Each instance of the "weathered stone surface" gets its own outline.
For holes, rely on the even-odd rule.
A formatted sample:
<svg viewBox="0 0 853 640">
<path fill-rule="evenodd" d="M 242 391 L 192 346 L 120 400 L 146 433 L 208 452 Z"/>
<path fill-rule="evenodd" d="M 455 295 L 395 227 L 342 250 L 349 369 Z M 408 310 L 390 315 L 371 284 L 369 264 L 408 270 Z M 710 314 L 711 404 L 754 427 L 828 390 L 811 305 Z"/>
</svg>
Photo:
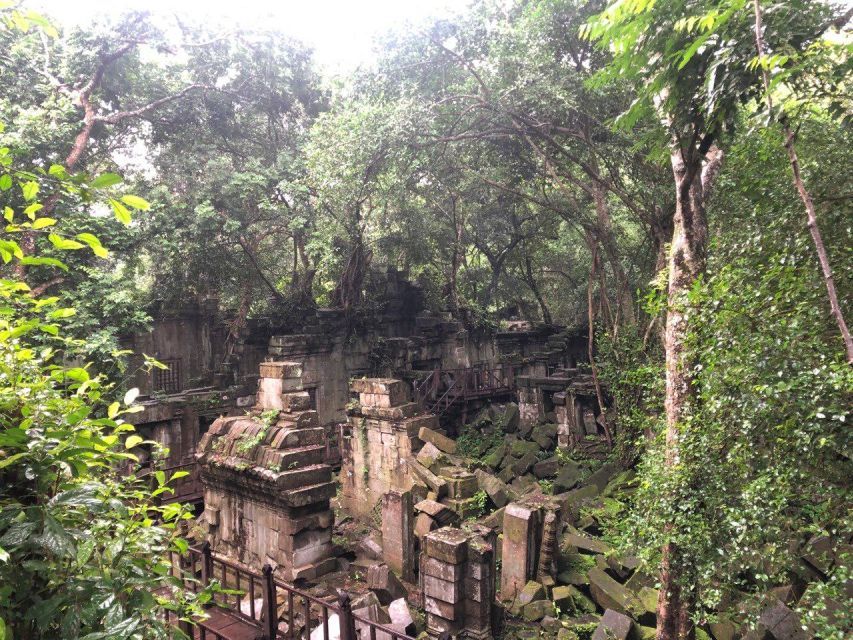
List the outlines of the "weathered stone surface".
<svg viewBox="0 0 853 640">
<path fill-rule="evenodd" d="M 369 568 L 367 575 L 367 587 L 376 594 L 381 604 L 386 605 L 399 598 L 404 598 L 407 594 L 406 590 L 397 577 L 387 565 L 377 565 Z"/>
<path fill-rule="evenodd" d="M 573 461 L 568 461 L 561 464 L 553 483 L 555 492 L 560 493 L 571 490 L 579 483 L 581 474 L 579 465 Z"/>
<path fill-rule="evenodd" d="M 391 624 L 403 629 L 407 635 L 413 635 L 415 632 L 414 620 L 409 609 L 408 603 L 405 598 L 400 598 L 391 602 L 388 608 L 388 613 L 391 620 Z"/>
<path fill-rule="evenodd" d="M 449 498 L 458 499 L 464 499 L 473 497 L 476 493 L 478 489 L 478 482 L 476 476 L 472 473 L 460 468 L 444 469 L 442 475 L 448 486 L 448 494 Z"/>
<path fill-rule="evenodd" d="M 531 453 L 535 455 L 540 451 L 540 446 L 535 443 L 524 440 L 517 440 L 510 446 L 510 452 L 514 457 L 518 458 Z"/>
<path fill-rule="evenodd" d="M 422 441 L 431 443 L 441 451 L 450 454 L 456 454 L 456 442 L 450 438 L 431 429 L 423 426 L 418 432 L 418 436 Z"/>
<path fill-rule="evenodd" d="M 441 526 L 445 526 L 449 524 L 454 523 L 457 519 L 456 514 L 444 504 L 435 501 L 435 500 L 428 499 L 418 502 L 414 507 L 415 511 L 419 513 L 424 513 L 430 517 Z"/>
<path fill-rule="evenodd" d="M 503 418 L 503 425 L 505 433 L 514 433 L 519 428 L 520 415 L 519 408 L 516 403 L 507 403 Z"/>
<path fill-rule="evenodd" d="M 480 521 L 484 524 L 484 525 L 497 531 L 503 531 L 503 519 L 505 508 L 501 508 L 494 511 Z"/>
<path fill-rule="evenodd" d="M 527 453 L 511 465 L 511 469 L 516 476 L 521 476 L 527 472 L 537 460 L 537 457 L 535 453 Z"/>
<path fill-rule="evenodd" d="M 367 557 L 374 560 L 382 560 L 383 556 L 383 547 L 371 537 L 367 536 L 361 540 L 358 545 L 358 550 Z"/>
<path fill-rule="evenodd" d="M 409 469 L 440 498 L 447 494 L 447 485 L 446 481 L 433 473 L 428 469 L 415 460 L 409 460 Z"/>
<path fill-rule="evenodd" d="M 767 630 L 775 640 L 807 640 L 813 636 L 803 629 L 799 616 L 782 602 L 774 599 L 772 603 L 762 611 L 759 621 Z"/>
<path fill-rule="evenodd" d="M 414 580 L 414 516 L 411 492 L 390 491 L 383 496 L 382 507 L 382 523 L 383 557 L 390 568 L 403 579 L 410 582 Z"/>
<path fill-rule="evenodd" d="M 620 466 L 614 463 L 606 463 L 585 479 L 585 484 L 594 486 L 598 489 L 598 493 L 602 493 L 612 478 L 613 478 L 622 470 Z"/>
<path fill-rule="evenodd" d="M 525 584 L 523 589 L 518 594 L 516 598 L 516 606 L 520 609 L 531 602 L 538 600 L 542 600 L 546 598 L 545 589 L 541 583 L 531 580 Z"/>
<path fill-rule="evenodd" d="M 628 617 L 611 609 L 607 609 L 602 617 L 601 621 L 592 636 L 592 640 L 627 640 L 632 631 L 633 621 Z"/>
<path fill-rule="evenodd" d="M 532 471 L 535 476 L 540 479 L 549 478 L 555 475 L 559 470 L 559 461 L 556 457 L 552 457 L 539 462 L 533 465 Z"/>
<path fill-rule="evenodd" d="M 444 464 L 446 461 L 446 457 L 432 442 L 426 442 L 416 456 L 416 460 L 424 467 L 431 470 L 434 465 Z"/>
<path fill-rule="evenodd" d="M 276 362 L 262 362 L 259 369 L 261 378 L 296 379 L 301 379 L 303 372 L 302 364 L 298 362 L 285 362 L 280 361 Z"/>
<path fill-rule="evenodd" d="M 604 609 L 613 609 L 621 614 L 637 615 L 644 611 L 644 607 L 636 596 L 598 567 L 589 570 L 590 590 L 593 600 Z"/>
<path fill-rule="evenodd" d="M 497 507 L 503 507 L 512 499 L 514 499 L 514 492 L 504 483 L 498 478 L 481 470 L 475 472 L 479 488 L 485 492 Z"/>
<path fill-rule="evenodd" d="M 497 469 L 500 465 L 507 452 L 508 448 L 506 444 L 501 444 L 493 449 L 483 460 L 484 464 L 493 469 Z"/>
<path fill-rule="evenodd" d="M 467 552 L 467 543 L 468 537 L 463 531 L 449 527 L 445 527 L 433 532 L 432 532 L 425 537 L 425 551 L 428 556 L 453 564 L 457 564 L 465 560 Z"/>
<path fill-rule="evenodd" d="M 566 549 L 573 547 L 582 551 L 595 554 L 606 554 L 611 548 L 608 544 L 598 539 L 586 536 L 577 531 L 573 532 L 571 532 L 565 534 L 562 540 L 562 547 Z"/>
<path fill-rule="evenodd" d="M 506 508 L 504 514 L 504 527 L 502 555 L 501 600 L 512 601 L 534 573 L 537 555 L 537 542 L 539 533 L 540 515 L 537 509 L 517 503 L 511 503 Z"/>
<path fill-rule="evenodd" d="M 529 622 L 532 622 L 540 620 L 546 616 L 554 613 L 554 607 L 551 600 L 540 600 L 534 601 L 524 606 L 522 612 L 524 619 Z"/>
<path fill-rule="evenodd" d="M 415 519 L 414 534 L 417 539 L 421 539 L 430 532 L 439 528 L 438 523 L 426 513 L 419 513 Z"/>
</svg>

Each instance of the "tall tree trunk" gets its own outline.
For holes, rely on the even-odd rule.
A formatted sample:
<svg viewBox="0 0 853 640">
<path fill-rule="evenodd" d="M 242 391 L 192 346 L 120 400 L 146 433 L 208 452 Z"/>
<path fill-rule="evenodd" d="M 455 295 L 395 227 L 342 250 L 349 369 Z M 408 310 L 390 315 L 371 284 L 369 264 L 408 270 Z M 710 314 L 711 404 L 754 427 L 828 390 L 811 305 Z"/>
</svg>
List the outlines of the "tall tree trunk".
<svg viewBox="0 0 853 640">
<path fill-rule="evenodd" d="M 451 306 L 457 319 L 460 314 L 460 306 L 458 288 L 458 273 L 461 266 L 464 226 L 460 220 L 456 216 L 456 205 L 454 199 L 453 203 L 455 235 L 449 282 Z"/>
<path fill-rule="evenodd" d="M 532 261 L 530 257 L 525 257 L 525 279 L 534 296 L 539 304 L 543 319 L 546 324 L 552 324 L 552 316 L 537 284 L 533 272 L 532 265 Z"/>
<path fill-rule="evenodd" d="M 587 291 L 588 327 L 588 356 L 596 395 L 600 410 L 599 422 L 603 427 L 608 445 L 612 448 L 613 440 L 609 422 L 607 408 L 605 403 L 594 352 L 595 320 L 595 311 L 593 291 L 597 272 L 601 267 L 598 251 L 598 240 L 588 231 L 587 236 L 587 243 L 590 249 L 591 257 L 591 263 Z M 600 295 L 604 295 L 603 290 Z"/>
<path fill-rule="evenodd" d="M 828 256 L 817 221 L 814 203 L 810 193 L 807 189 L 801 175 L 799 160 L 795 145 L 795 135 L 783 114 L 781 121 L 784 137 L 784 144 L 792 171 L 794 185 L 805 207 L 808 227 L 819 261 L 830 305 L 831 312 L 839 329 L 845 348 L 848 363 L 853 365 L 853 340 L 841 309 Z M 754 27 L 756 47 L 759 57 L 764 56 L 764 49 L 762 29 L 762 15 L 759 0 L 753 0 L 755 19 Z M 769 74 L 765 66 L 761 65 L 766 100 L 769 112 L 772 113 L 773 107 Z"/>
<path fill-rule="evenodd" d="M 665 331 L 666 365 L 666 433 L 664 466 L 672 470 L 679 458 L 680 435 L 691 409 L 694 387 L 691 373 L 694 364 L 685 347 L 688 330 L 688 292 L 705 270 L 707 241 L 707 224 L 705 215 L 702 173 L 702 156 L 695 148 L 676 145 L 670 154 L 676 189 L 676 208 L 674 218 L 673 235 L 668 264 L 668 309 Z M 663 546 L 660 573 L 661 586 L 658 605 L 658 640 L 682 640 L 695 638 L 695 630 L 690 618 L 695 596 L 691 590 L 689 559 L 684 558 L 677 544 L 670 542 Z M 665 530 L 674 533 L 675 523 L 666 523 Z M 713 159 L 715 167 L 722 160 L 720 154 Z"/>
<path fill-rule="evenodd" d="M 633 295 L 625 272 L 619 259 L 618 250 L 613 230 L 612 219 L 606 197 L 606 192 L 604 186 L 596 181 L 592 188 L 595 207 L 598 222 L 600 243 L 607 257 L 615 276 L 618 289 L 618 298 L 621 315 L 626 325 L 633 326 L 636 322 Z"/>
</svg>

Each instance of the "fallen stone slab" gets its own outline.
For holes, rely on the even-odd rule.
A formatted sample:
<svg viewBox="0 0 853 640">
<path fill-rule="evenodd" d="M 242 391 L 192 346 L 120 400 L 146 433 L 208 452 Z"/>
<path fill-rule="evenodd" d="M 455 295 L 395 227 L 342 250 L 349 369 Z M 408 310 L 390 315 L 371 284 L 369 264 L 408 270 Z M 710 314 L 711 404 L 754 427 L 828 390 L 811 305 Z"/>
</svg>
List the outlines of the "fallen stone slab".
<svg viewBox="0 0 853 640">
<path fill-rule="evenodd" d="M 540 479 L 549 478 L 557 474 L 560 469 L 560 465 L 559 461 L 556 457 L 552 457 L 539 462 L 533 465 L 532 471 L 535 476 Z"/>
<path fill-rule="evenodd" d="M 405 598 L 400 598 L 391 602 L 388 607 L 388 613 L 391 620 L 391 624 L 403 629 L 407 635 L 414 635 L 417 631 L 407 602 Z"/>
<path fill-rule="evenodd" d="M 358 545 L 357 550 L 365 556 L 373 560 L 381 561 L 383 558 L 383 550 L 381 545 L 371 537 L 367 536 L 361 540 Z"/>
<path fill-rule="evenodd" d="M 483 459 L 483 463 L 494 470 L 499 467 L 507 452 L 507 447 L 504 443 L 495 448 L 487 455 Z"/>
<path fill-rule="evenodd" d="M 426 442 L 418 453 L 416 459 L 421 465 L 428 469 L 433 470 L 434 466 L 445 463 L 446 459 L 445 455 L 431 442 Z"/>
<path fill-rule="evenodd" d="M 580 480 L 581 473 L 580 466 L 573 461 L 561 463 L 553 482 L 555 492 L 560 493 L 569 491 L 575 487 Z"/>
<path fill-rule="evenodd" d="M 427 499 L 419 502 L 413 506 L 416 513 L 422 513 L 426 514 L 442 527 L 453 523 L 458 519 L 454 511 L 447 506 L 434 500 Z"/>
<path fill-rule="evenodd" d="M 516 498 L 515 492 L 501 480 L 495 476 L 478 469 L 475 473 L 479 488 L 484 491 L 498 508 L 504 507 L 509 502 Z"/>
<path fill-rule="evenodd" d="M 604 491 L 608 484 L 622 469 L 618 464 L 612 463 L 605 463 L 585 480 L 585 484 L 595 486 L 598 490 L 599 495 L 603 490 Z"/>
<path fill-rule="evenodd" d="M 625 615 L 611 609 L 607 609 L 604 614 L 598 626 L 592 636 L 592 640 L 627 640 L 631 633 L 633 625 L 633 621 Z"/>
<path fill-rule="evenodd" d="M 525 621 L 532 622 L 542 620 L 545 616 L 554 614 L 554 604 L 549 600 L 543 600 L 534 601 L 524 606 L 523 609 L 522 614 Z"/>
<path fill-rule="evenodd" d="M 408 462 L 409 468 L 414 474 L 420 480 L 429 487 L 431 491 L 435 493 L 439 499 L 447 494 L 447 484 L 444 479 L 440 478 L 418 462 L 418 461 L 409 457 Z"/>
<path fill-rule="evenodd" d="M 388 566 L 383 564 L 370 567 L 367 573 L 367 587 L 377 595 L 379 602 L 383 605 L 388 605 L 395 600 L 406 597 L 407 591 L 398 578 Z"/>
<path fill-rule="evenodd" d="M 588 574 L 590 582 L 589 587 L 592 598 L 602 609 L 613 609 L 619 613 L 630 615 L 639 615 L 645 612 L 645 608 L 638 598 L 627 589 L 598 567 L 593 567 Z"/>
<path fill-rule="evenodd" d="M 774 598 L 772 603 L 762 611 L 759 621 L 776 640 L 808 640 L 814 636 L 803 629 L 799 615 L 792 610 L 782 602 Z"/>
<path fill-rule="evenodd" d="M 426 513 L 419 513 L 416 517 L 413 531 L 416 538 L 420 539 L 430 532 L 439 528 L 440 528 L 437 522 Z"/>
<path fill-rule="evenodd" d="M 568 552 L 572 547 L 584 552 L 595 554 L 607 554 L 611 549 L 610 545 L 600 540 L 586 536 L 576 530 L 570 531 L 563 536 L 562 543 L 562 548 Z"/>
<path fill-rule="evenodd" d="M 431 443 L 441 451 L 450 454 L 456 454 L 456 442 L 450 438 L 437 432 L 427 427 L 421 427 L 418 433 L 418 436 L 420 440 Z"/>
</svg>

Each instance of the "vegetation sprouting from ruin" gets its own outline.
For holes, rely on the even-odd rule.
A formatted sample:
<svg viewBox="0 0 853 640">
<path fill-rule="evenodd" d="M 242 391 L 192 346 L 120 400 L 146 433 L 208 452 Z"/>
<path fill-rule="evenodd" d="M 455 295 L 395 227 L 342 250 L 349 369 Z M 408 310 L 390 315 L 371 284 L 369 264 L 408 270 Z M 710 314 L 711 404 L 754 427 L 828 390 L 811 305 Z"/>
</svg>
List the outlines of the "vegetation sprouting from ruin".
<svg viewBox="0 0 853 640">
<path fill-rule="evenodd" d="M 127 346 L 161 320 L 188 308 L 213 310 L 216 369 L 199 387 L 223 392 L 246 343 L 292 333 L 325 339 L 318 317 L 340 318 L 351 340 L 401 309 L 424 311 L 479 338 L 531 326 L 583 345 L 578 367 L 595 406 L 589 450 L 562 447 L 551 415 L 525 431 L 505 403 L 482 409 L 450 429 L 462 467 L 481 478 L 471 522 L 489 520 L 502 506 L 482 484 L 484 472 L 513 491 L 557 498 L 609 470 L 593 501 L 576 510 L 575 535 L 596 534 L 591 551 L 566 550 L 561 572 L 580 595 L 557 606 L 552 638 L 592 636 L 602 604 L 587 597 L 583 575 L 628 556 L 651 600 L 635 627 L 662 640 L 708 637 L 849 638 L 853 632 L 853 431 L 853 343 L 849 327 L 853 297 L 853 65 L 850 3 L 821 0 L 472 0 L 442 17 L 396 28 L 377 41 L 375 56 L 350 73 L 335 77 L 319 65 L 311 48 L 274 24 L 236 25 L 212 16 L 178 16 L 145 9 L 68 25 L 26 1 L 0 0 L 0 260 L 0 640 L 47 638 L 165 638 L 199 619 L 219 584 L 193 591 L 171 573 L 170 554 L 184 555 L 192 542 L 190 508 L 162 500 L 188 472 L 142 474 L 142 465 L 165 455 L 157 442 L 134 431 L 132 414 L 141 410 L 132 380 L 169 367 Z M 395 334 L 371 342 L 363 375 L 398 377 Z M 259 413 L 262 427 L 236 445 L 240 455 L 259 450 L 290 408 Z M 765 616 L 771 595 L 797 615 L 791 636 L 775 635 Z M 364 416 L 355 437 L 376 462 Z M 526 609 L 514 603 L 506 615 L 524 620 Z M 567 635 L 556 628 L 570 618 L 577 623 Z M 371 468 L 357 470 L 367 487 Z"/>
</svg>

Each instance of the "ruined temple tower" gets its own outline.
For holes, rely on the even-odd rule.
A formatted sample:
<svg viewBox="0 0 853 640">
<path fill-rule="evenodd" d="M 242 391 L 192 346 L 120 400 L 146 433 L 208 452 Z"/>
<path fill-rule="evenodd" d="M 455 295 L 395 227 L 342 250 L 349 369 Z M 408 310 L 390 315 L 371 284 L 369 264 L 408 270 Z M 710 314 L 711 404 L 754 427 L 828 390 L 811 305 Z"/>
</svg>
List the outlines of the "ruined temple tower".
<svg viewBox="0 0 853 640">
<path fill-rule="evenodd" d="M 336 491 L 330 466 L 324 463 L 325 447 L 324 433 L 307 391 L 303 389 L 301 364 L 289 362 L 266 362 L 261 364 L 257 403 L 249 415 L 219 418 L 202 438 L 196 456 L 200 464 L 209 540 L 215 552 L 257 569 L 269 563 L 283 579 L 314 578 L 333 570 L 336 562 L 331 556 L 331 540 L 334 517 L 329 501 Z"/>
</svg>

